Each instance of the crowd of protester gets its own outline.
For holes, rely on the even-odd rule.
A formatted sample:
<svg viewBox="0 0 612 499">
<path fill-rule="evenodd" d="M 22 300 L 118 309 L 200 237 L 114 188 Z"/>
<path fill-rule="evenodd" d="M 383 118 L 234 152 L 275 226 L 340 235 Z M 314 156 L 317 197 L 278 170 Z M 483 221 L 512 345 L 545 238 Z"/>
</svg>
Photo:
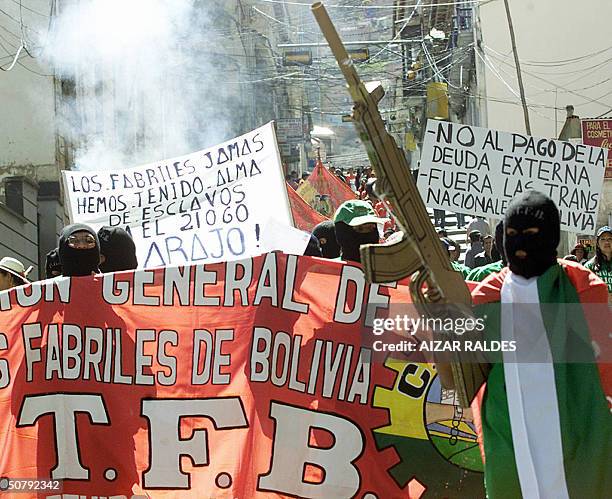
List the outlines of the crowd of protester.
<svg viewBox="0 0 612 499">
<path fill-rule="evenodd" d="M 49 279 L 60 276 L 72 276 L 77 277 L 117 271 L 133 270 L 138 267 L 136 252 L 136 246 L 130 234 L 122 228 L 116 227 L 102 227 L 97 233 L 88 225 L 76 223 L 64 227 L 59 238 L 58 247 L 48 252 L 46 256 L 45 278 Z M 22 262 L 14 258 L 4 257 L 0 262 L 0 291 L 21 285 L 29 283 L 28 275 L 33 267 L 26 269 Z"/>
<path fill-rule="evenodd" d="M 357 199 L 348 201 L 340 206 L 331 220 L 322 222 L 314 228 L 304 254 L 310 256 L 360 262 L 359 249 L 360 245 L 397 241 L 402 237 L 386 203 L 377 198 L 375 191 L 376 178 L 370 167 L 341 169 L 329 166 L 329 171 L 354 191 Z M 121 228 L 102 227 L 97 233 L 85 224 L 73 224 L 64 228 L 60 236 L 58 246 L 47 254 L 45 273 L 46 278 L 61 276 L 79 276 L 136 269 L 138 265 L 135 244 L 130 234 Z M 449 237 L 444 225 L 438 228 L 438 234 L 443 246 L 447 251 L 453 268 L 470 281 L 481 281 L 492 273 L 500 272 L 507 264 L 503 249 L 504 233 L 503 222 L 499 221 L 493 234 L 489 224 L 483 217 L 475 217 L 465 226 L 468 246 L 461 262 L 461 244 Z M 579 243 L 563 259 L 580 263 L 599 276 L 607 285 L 612 295 L 612 229 L 606 226 L 598 229 L 594 255 L 589 254 L 589 247 Z M 29 283 L 28 276 L 33 267 L 26 269 L 20 260 L 6 256 L 0 262 L 0 291 Z M 292 172 L 285 178 L 295 188 L 309 176 L 305 173 L 300 180 L 296 172 Z M 434 211 L 434 222 L 440 222 Z"/>
<path fill-rule="evenodd" d="M 438 231 L 441 244 L 447 251 L 453 268 L 469 281 L 486 281 L 472 291 L 473 304 L 486 303 L 493 298 L 501 303 L 532 303 L 539 300 L 539 277 L 545 274 L 555 283 L 548 296 L 560 303 L 573 293 L 579 301 L 587 299 L 603 303 L 612 294 L 612 229 L 607 226 L 597 229 L 594 255 L 590 260 L 587 247 L 577 243 L 570 254 L 559 260 L 557 250 L 560 239 L 560 213 L 551 199 L 537 191 L 529 191 L 516 196 L 509 205 L 503 221 L 498 222 L 493 235 L 485 219 L 475 218 L 466 226 L 469 243 L 464 264 L 459 261 L 461 250 L 459 244 L 451 239 L 444 228 Z M 547 449 L 549 436 L 543 429 L 555 422 L 556 398 L 541 389 L 543 376 L 549 376 L 549 388 L 554 391 L 556 382 L 589 381 L 579 386 L 581 404 L 560 403 L 558 410 L 572 424 L 564 428 L 563 441 L 571 441 L 577 456 L 589 456 L 598 453 L 599 439 L 586 439 L 583 430 L 592 431 L 596 427 L 604 439 L 609 437 L 609 409 L 601 386 L 595 382 L 598 374 L 593 362 L 564 364 L 558 377 L 543 363 L 523 364 L 514 384 L 507 384 L 504 369 L 512 364 L 501 363 L 493 364 L 484 389 L 481 416 L 481 431 L 487 457 L 485 461 L 485 481 L 489 497 L 520 497 L 519 491 L 525 481 L 521 472 L 504 479 L 507 469 L 517 463 L 509 450 L 520 435 L 531 444 Z M 332 219 L 325 221 L 314 227 L 304 255 L 359 263 L 361 245 L 397 241 L 404 235 L 389 224 L 388 208 L 376 198 L 373 177 L 365 172 L 358 179 L 359 171 L 354 179 L 357 194 L 362 186 L 364 195 L 340 204 Z M 67 276 L 82 276 L 135 269 L 138 265 L 135 243 L 124 229 L 105 227 L 96 232 L 85 224 L 72 224 L 62 230 L 58 247 L 47 254 L 46 277 Z M 5 256 L 0 262 L 0 289 L 4 290 L 28 283 L 28 269 L 17 259 Z M 548 331 L 540 330 L 518 316 L 512 316 L 510 335 L 528 334 L 547 338 Z M 563 465 L 570 475 L 582 469 L 580 460 L 571 456 Z M 594 486 L 593 476 L 602 476 L 599 468 L 579 478 Z M 524 426 L 539 429 L 526 434 L 509 423 L 510 418 Z M 519 414 L 516 409 L 518 399 L 526 399 L 531 407 Z M 579 425 L 586 407 L 595 424 Z M 549 462 L 537 463 L 539 476 L 543 475 Z M 568 332 L 558 325 L 553 334 L 564 335 Z M 442 378 L 444 368 L 442 364 L 438 369 Z M 570 393 L 577 394 L 575 385 Z M 527 417 L 536 413 L 541 417 Z"/>
</svg>

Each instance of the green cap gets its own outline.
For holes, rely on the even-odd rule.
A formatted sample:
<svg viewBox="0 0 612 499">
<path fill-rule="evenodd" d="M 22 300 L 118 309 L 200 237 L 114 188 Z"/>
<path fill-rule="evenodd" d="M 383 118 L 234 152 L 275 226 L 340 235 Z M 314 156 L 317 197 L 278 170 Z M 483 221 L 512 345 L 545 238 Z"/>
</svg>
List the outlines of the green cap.
<svg viewBox="0 0 612 499">
<path fill-rule="evenodd" d="M 383 224 L 389 220 L 385 218 L 379 218 L 369 202 L 360 200 L 351 200 L 345 202 L 339 206 L 334 216 L 334 223 L 343 222 L 350 226 L 357 226 L 369 223 Z"/>
</svg>

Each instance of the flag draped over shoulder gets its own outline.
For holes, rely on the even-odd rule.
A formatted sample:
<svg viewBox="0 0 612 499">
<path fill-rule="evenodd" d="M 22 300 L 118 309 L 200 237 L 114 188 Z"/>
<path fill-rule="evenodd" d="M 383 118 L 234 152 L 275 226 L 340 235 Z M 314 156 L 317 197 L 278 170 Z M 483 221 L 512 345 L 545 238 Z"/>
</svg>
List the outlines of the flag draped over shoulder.
<svg viewBox="0 0 612 499">
<path fill-rule="evenodd" d="M 330 218 L 332 218 L 337 208 L 344 202 L 356 198 L 355 194 L 350 187 L 328 171 L 323 165 L 321 161 L 317 161 L 316 165 L 313 171 L 306 180 L 298 187 L 297 192 L 307 203 L 320 213 Z"/>
<path fill-rule="evenodd" d="M 294 223 L 297 228 L 304 231 L 311 232 L 316 225 L 328 219 L 328 218 L 316 211 L 287 183 L 287 190 Z"/>
<path fill-rule="evenodd" d="M 486 494 L 492 499 L 523 497 L 577 497 L 604 498 L 612 487 L 609 462 L 612 451 L 612 416 L 609 402 L 612 391 L 610 372 L 610 354 L 605 326 L 610 324 L 606 286 L 599 278 L 576 263 L 559 260 L 559 264 L 553 266 L 540 277 L 527 280 L 510 273 L 507 268 L 489 277 L 473 290 L 472 295 L 479 315 L 485 317 L 488 340 L 516 340 L 516 352 L 503 352 L 503 363 L 494 363 L 484 390 L 480 392 L 482 435 L 484 442 Z"/>
</svg>

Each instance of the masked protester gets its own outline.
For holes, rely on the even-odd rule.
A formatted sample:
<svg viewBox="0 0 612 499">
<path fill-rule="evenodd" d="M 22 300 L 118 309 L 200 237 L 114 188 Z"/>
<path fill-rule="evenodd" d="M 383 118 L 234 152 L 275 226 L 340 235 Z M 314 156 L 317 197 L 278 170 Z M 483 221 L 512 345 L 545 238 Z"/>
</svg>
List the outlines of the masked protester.
<svg viewBox="0 0 612 499">
<path fill-rule="evenodd" d="M 585 264 L 585 267 L 597 274 L 607 285 L 608 289 L 608 293 L 612 293 L 612 229 L 606 225 L 597 230 L 597 235 L 595 252 L 595 256 Z"/>
<path fill-rule="evenodd" d="M 536 191 L 529 191 L 525 194 L 515 199 L 508 207 L 505 218 L 504 248 L 510 269 L 514 273 L 527 279 L 541 275 L 557 261 L 557 253 L 556 249 L 560 240 L 560 223 L 558 210 L 553 201 L 544 195 Z"/>
<path fill-rule="evenodd" d="M 47 253 L 46 257 L 45 274 L 46 278 L 48 279 L 56 277 L 62 275 L 62 269 L 59 256 L 58 248 L 55 248 Z"/>
<path fill-rule="evenodd" d="M 318 239 L 311 233 L 306 249 L 304 253 L 305 256 L 313 256 L 320 257 L 322 256 L 320 244 Z"/>
<path fill-rule="evenodd" d="M 466 279 L 467 281 L 482 282 L 489 274 L 500 272 L 507 264 L 504 252 L 503 242 L 504 238 L 504 223 L 502 219 L 496 226 L 495 231 L 495 247 L 501 256 L 501 260 L 496 261 L 487 265 L 481 267 L 477 267 L 471 270 Z"/>
<path fill-rule="evenodd" d="M 378 224 L 384 224 L 387 220 L 378 217 L 370 203 L 366 201 L 355 200 L 351 200 L 343 203 L 337 210 L 334 217 L 334 224 L 336 237 L 341 249 L 341 259 L 348 261 L 360 262 L 360 246 L 367 244 L 375 244 L 379 242 L 380 238 Z"/>
<path fill-rule="evenodd" d="M 100 253 L 100 247 L 98 238 L 96 232 L 90 227 L 84 224 L 73 224 L 64 228 L 60 237 L 58 250 L 62 269 L 62 275 L 67 276 L 86 276 L 99 271 Z"/>
<path fill-rule="evenodd" d="M 334 222 L 330 220 L 323 221 L 314 227 L 312 234 L 318 239 L 320 246 L 323 258 L 330 259 L 338 258 L 340 255 L 340 248 L 336 239 L 334 224 Z"/>
<path fill-rule="evenodd" d="M 26 269 L 21 261 L 11 257 L 5 257 L 0 260 L 0 291 L 6 290 L 29 283 L 27 276 L 32 269 L 32 267 Z"/>
<path fill-rule="evenodd" d="M 100 270 L 104 273 L 136 269 L 138 265 L 135 244 L 130 234 L 122 228 L 104 226 L 98 232 L 98 236 L 100 247 Z"/>
<path fill-rule="evenodd" d="M 509 267 L 489 276 L 471 292 L 476 314 L 482 318 L 487 340 L 504 340 L 515 346 L 500 353 L 500 361 L 493 363 L 482 395 L 481 422 L 484 449 L 486 496 L 492 499 L 515 497 L 608 497 L 612 486 L 612 475 L 609 471 L 609 457 L 612 453 L 612 419 L 606 395 L 612 395 L 612 389 L 603 364 L 598 366 L 592 343 L 603 321 L 597 319 L 599 313 L 607 313 L 607 287 L 598 277 L 577 263 L 556 259 L 556 250 L 560 237 L 560 215 L 553 201 L 542 193 L 529 191 L 514 198 L 508 206 L 504 221 L 504 248 Z M 448 386 L 448 371 L 441 365 L 442 380 Z"/>
</svg>

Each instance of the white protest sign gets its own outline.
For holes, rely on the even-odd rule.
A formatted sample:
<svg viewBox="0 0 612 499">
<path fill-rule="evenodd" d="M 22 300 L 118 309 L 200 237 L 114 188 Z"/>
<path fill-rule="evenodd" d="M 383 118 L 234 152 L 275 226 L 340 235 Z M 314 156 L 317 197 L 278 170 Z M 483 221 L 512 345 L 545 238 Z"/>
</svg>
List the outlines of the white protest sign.
<svg viewBox="0 0 612 499">
<path fill-rule="evenodd" d="M 428 120 L 419 171 L 418 188 L 427 206 L 456 212 L 495 218 L 502 218 L 510 200 L 517 194 L 526 190 L 538 190 L 552 198 L 560 211 L 562 229 L 567 231 L 594 234 L 606 162 L 606 151 L 601 148 L 543 138 L 539 138 L 442 121 Z"/>
<path fill-rule="evenodd" d="M 253 131 L 224 143 L 192 154 L 127 169 L 91 171 L 64 171 L 65 194 L 71 221 L 85 223 L 97 230 L 103 226 L 118 226 L 130 231 L 136 244 L 139 267 L 144 268 L 232 260 L 260 254 L 265 242 L 260 240 L 261 227 L 272 215 L 281 223 L 288 226 L 293 224 L 272 122 Z"/>
<path fill-rule="evenodd" d="M 260 240 L 262 241 L 261 248 L 262 252 L 270 252 L 279 250 L 286 254 L 303 255 L 306 250 L 311 234 L 293 227 L 284 225 L 274 218 L 270 219 L 262 226 Z"/>
</svg>

